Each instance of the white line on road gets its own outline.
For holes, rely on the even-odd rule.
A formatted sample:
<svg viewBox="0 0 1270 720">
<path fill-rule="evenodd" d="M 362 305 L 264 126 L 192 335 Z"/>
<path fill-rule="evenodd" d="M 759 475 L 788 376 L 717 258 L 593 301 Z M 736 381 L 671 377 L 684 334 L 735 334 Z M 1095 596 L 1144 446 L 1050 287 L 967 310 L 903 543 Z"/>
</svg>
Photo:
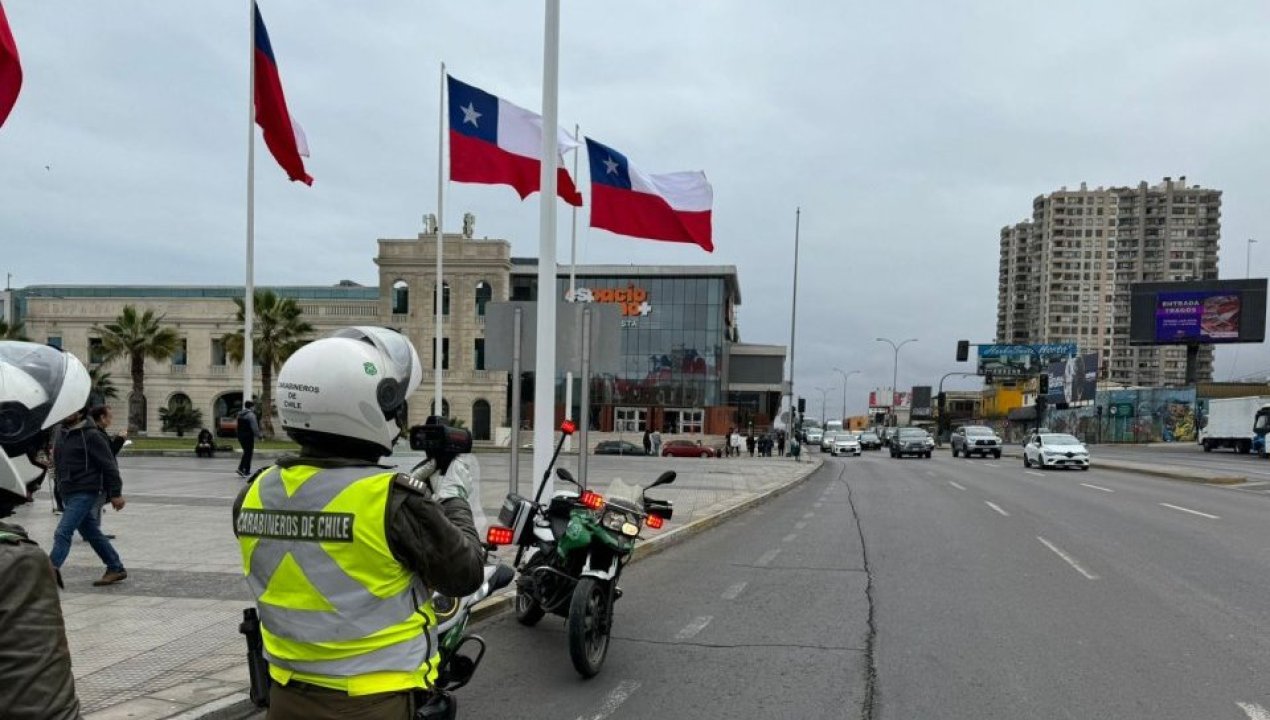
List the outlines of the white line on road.
<svg viewBox="0 0 1270 720">
<path fill-rule="evenodd" d="M 1115 491 L 1111 489 L 1087 483 L 1080 483 L 1082 486 L 1101 491 L 1109 493 L 1114 493 Z"/>
<path fill-rule="evenodd" d="M 618 710 L 621 705 L 641 686 L 640 682 L 627 680 L 622 682 L 612 691 L 608 694 L 598 713 L 587 716 L 578 716 L 577 720 L 605 720 Z"/>
<path fill-rule="evenodd" d="M 1258 705 L 1250 703 L 1237 702 L 1237 704 L 1251 720 L 1270 720 L 1270 712 Z"/>
<path fill-rule="evenodd" d="M 937 475 L 938 474 L 933 471 L 927 470 L 928 471 L 924 471 L 927 476 L 932 477 L 936 477 Z"/>
<path fill-rule="evenodd" d="M 1045 476 L 1043 475 L 1045 474 L 1037 471 L 1025 470 L 1025 473 L 1036 476 L 1041 477 Z"/>
<path fill-rule="evenodd" d="M 712 616 L 702 616 L 696 618 L 676 634 L 675 639 L 680 641 L 689 639 L 695 636 L 703 630 L 712 620 Z"/>
<path fill-rule="evenodd" d="M 962 491 L 966 491 L 966 488 L 958 483 L 953 481 L 949 481 L 949 484 L 955 488 Z"/>
<path fill-rule="evenodd" d="M 778 547 L 765 553 L 756 561 L 756 566 L 767 566 L 772 562 L 781 551 Z"/>
<path fill-rule="evenodd" d="M 1072 557 L 1043 537 L 1037 535 L 1037 539 L 1049 549 L 1069 564 L 1074 569 L 1085 577 L 1090 580 L 1097 580 L 1098 576 L 1088 571 L 1082 566 Z"/>
<path fill-rule="evenodd" d="M 1004 510 L 1000 507 L 994 503 L 989 501 L 985 501 L 985 504 L 995 511 L 1001 515 L 1005 517 L 1009 517 L 1009 513 Z"/>
<path fill-rule="evenodd" d="M 812 518 L 816 515 L 815 514 L 814 512 L 809 512 L 804 514 L 803 518 L 808 519 Z"/>
<path fill-rule="evenodd" d="M 796 530 L 800 530 L 804 529 L 807 525 L 807 521 L 799 521 L 794 526 Z"/>
<path fill-rule="evenodd" d="M 813 503 L 813 507 L 816 508 L 821 508 L 823 503 L 821 502 L 815 502 L 817 503 Z"/>
<path fill-rule="evenodd" d="M 989 467 L 994 467 L 992 468 L 1000 467 L 1000 463 L 992 463 L 984 462 L 983 464 Z"/>
<path fill-rule="evenodd" d="M 792 533 L 787 535 L 783 538 L 782 542 L 787 543 L 793 542 L 797 537 L 797 533 Z"/>
<path fill-rule="evenodd" d="M 1159 503 L 1161 506 L 1211 519 L 1220 519 L 1220 517 L 1218 516 L 1198 511 L 1166 503 Z"/>
<path fill-rule="evenodd" d="M 747 585 L 746 580 L 732 585 L 724 591 L 721 597 L 726 600 L 735 600 L 744 590 Z"/>
</svg>

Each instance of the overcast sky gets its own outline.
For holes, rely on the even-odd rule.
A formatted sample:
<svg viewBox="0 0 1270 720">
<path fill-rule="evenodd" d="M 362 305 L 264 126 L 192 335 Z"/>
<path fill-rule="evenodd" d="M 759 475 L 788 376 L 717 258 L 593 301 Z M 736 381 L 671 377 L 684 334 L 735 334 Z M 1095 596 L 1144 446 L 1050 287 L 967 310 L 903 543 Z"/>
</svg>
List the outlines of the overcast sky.
<svg viewBox="0 0 1270 720">
<path fill-rule="evenodd" d="M 588 231 L 581 212 L 580 263 L 736 264 L 740 275 L 742 340 L 786 344 L 789 340 L 794 208 L 803 208 L 796 382 L 816 413 L 826 386 L 832 415 L 842 402 L 841 381 L 831 368 L 862 371 L 850 384 L 849 410 L 862 411 L 868 388 L 890 385 L 893 351 L 874 337 L 920 338 L 902 351 L 898 385 L 935 384 L 944 372 L 971 369 L 954 363 L 955 340 L 991 341 L 995 328 L 999 229 L 1030 216 L 1032 198 L 1065 185 L 1134 185 L 1171 176 L 1223 190 L 1221 277 L 1244 276 L 1246 238 L 1263 237 L 1253 249 L 1252 276 L 1270 271 L 1269 132 L 1269 6 L 1258 0 L 1117 0 L 845 3 L 840 0 L 737 1 L 565 0 L 561 36 L 560 121 L 621 150 L 646 172 L 704 169 L 713 183 L 715 252 Z M 2 0 L 24 61 L 25 81 L 17 106 L 0 133 L 0 243 L 15 286 L 51 283 L 239 284 L 243 278 L 248 11 L 247 0 Z M 543 9 L 538 1 L 262 0 L 290 109 L 308 133 L 312 187 L 291 183 L 257 143 L 257 283 L 330 284 L 345 278 L 376 285 L 376 238 L 415 236 L 425 213 L 435 212 L 439 63 L 444 60 L 456 77 L 526 107 L 540 109 Z M 522 203 L 508 187 L 449 184 L 445 229 L 457 232 L 463 212 L 475 213 L 477 235 L 509 239 L 517 256 L 537 255 L 538 197 Z M 1239 350 L 1236 374 L 1270 369 L 1270 355 L 1262 345 Z M 562 204 L 560 260 L 568 262 L 568 216 Z M 1217 378 L 1230 374 L 1235 351 L 1219 351 Z"/>
</svg>

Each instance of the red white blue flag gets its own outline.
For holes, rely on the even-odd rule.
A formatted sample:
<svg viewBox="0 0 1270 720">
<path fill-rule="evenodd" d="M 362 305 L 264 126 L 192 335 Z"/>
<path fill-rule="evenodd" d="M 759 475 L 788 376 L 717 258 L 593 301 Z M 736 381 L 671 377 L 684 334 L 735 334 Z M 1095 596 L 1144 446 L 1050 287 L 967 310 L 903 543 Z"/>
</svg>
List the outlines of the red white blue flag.
<svg viewBox="0 0 1270 720">
<path fill-rule="evenodd" d="M 2 6 L 0 6 L 0 126 L 4 123 L 16 102 L 21 88 L 23 75 L 17 48 Z"/>
<path fill-rule="evenodd" d="M 255 27 L 255 101 L 256 121 L 262 129 L 265 143 L 270 152 L 292 181 L 299 181 L 312 185 L 313 178 L 306 173 L 301 155 L 308 155 L 307 143 L 299 125 L 293 121 L 288 110 L 277 65 L 265 25 L 257 4 L 254 17 Z"/>
<path fill-rule="evenodd" d="M 662 241 L 695 244 L 712 253 L 712 211 L 713 191 L 703 171 L 690 171 L 653 175 L 641 171 L 631 165 L 625 155 L 588 137 L 586 138 L 591 181 L 590 225 L 619 234 Z"/>
<path fill-rule="evenodd" d="M 511 185 L 522 199 L 540 190 L 542 142 L 542 120 L 541 116 L 452 77 L 447 77 L 449 105 L 450 179 L 459 182 Z M 572 179 L 557 158 L 557 194 L 569 204 L 580 207 L 584 203 Z M 563 150 L 577 147 L 578 143 L 562 130 L 557 129 L 559 147 Z"/>
</svg>

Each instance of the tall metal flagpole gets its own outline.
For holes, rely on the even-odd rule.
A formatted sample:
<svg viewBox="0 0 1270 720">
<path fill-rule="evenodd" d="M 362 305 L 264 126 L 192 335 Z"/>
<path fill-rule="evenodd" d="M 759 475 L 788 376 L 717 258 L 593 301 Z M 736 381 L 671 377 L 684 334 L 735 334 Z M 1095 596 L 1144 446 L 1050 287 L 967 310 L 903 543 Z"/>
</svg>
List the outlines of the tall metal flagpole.
<svg viewBox="0 0 1270 720">
<path fill-rule="evenodd" d="M 799 240 L 801 208 L 797 206 L 796 214 L 794 260 L 793 287 L 793 295 L 791 313 L 791 335 L 789 351 L 789 416 L 790 420 L 788 432 L 793 433 L 798 429 L 795 422 L 796 414 L 796 396 L 794 390 L 794 373 L 796 314 L 798 279 Z"/>
<path fill-rule="evenodd" d="M 254 354 L 253 340 L 254 300 L 254 168 L 255 106 L 255 0 L 248 0 L 249 36 L 249 72 L 247 186 L 246 225 L 246 255 L 243 344 L 243 404 L 252 399 Z"/>
<path fill-rule="evenodd" d="M 444 146 L 447 122 L 445 113 L 446 73 L 445 63 L 441 62 L 440 70 L 439 107 L 437 211 L 436 228 L 436 266 L 434 360 L 434 415 L 446 416 L 443 405 L 443 315 L 444 303 L 443 280 L 443 205 L 445 181 L 444 162 Z"/>
<path fill-rule="evenodd" d="M 534 394 L 533 465 L 535 492 L 540 483 L 546 482 L 547 498 L 553 491 L 552 477 L 544 478 L 553 451 L 556 350 L 556 285 L 557 265 L 556 242 L 556 160 L 558 153 L 558 60 L 560 1 L 545 0 L 544 67 L 543 71 L 542 144 L 540 180 L 540 236 L 537 281 L 537 326 Z"/>
<path fill-rule="evenodd" d="M 575 302 L 576 281 L 577 229 L 577 207 L 573 205 L 571 224 L 571 256 L 569 278 L 569 292 L 568 297 L 570 302 Z M 565 389 L 565 419 L 573 419 L 572 403 L 573 397 L 573 375 L 570 367 L 566 372 Z M 574 148 L 574 155 L 573 178 L 576 185 L 578 181 L 578 164 L 580 152 L 580 148 Z M 583 407 L 582 412 L 582 419 L 584 423 L 588 421 L 587 408 Z M 575 141 L 579 138 L 580 126 L 575 124 Z M 566 443 L 565 449 L 571 449 L 571 437 Z M 584 464 L 579 458 L 579 468 Z M 586 398 L 586 393 L 582 393 L 582 397 Z M 584 376 L 583 383 L 588 380 Z"/>
</svg>

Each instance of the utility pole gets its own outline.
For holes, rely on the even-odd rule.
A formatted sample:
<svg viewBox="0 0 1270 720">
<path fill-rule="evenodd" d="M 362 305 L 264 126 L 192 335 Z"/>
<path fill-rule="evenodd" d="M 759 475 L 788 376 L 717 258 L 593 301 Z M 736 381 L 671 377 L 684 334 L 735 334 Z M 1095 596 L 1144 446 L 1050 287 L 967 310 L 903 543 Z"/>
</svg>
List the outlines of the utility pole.
<svg viewBox="0 0 1270 720">
<path fill-rule="evenodd" d="M 893 428 L 897 423 L 896 414 L 896 405 L 898 398 L 897 377 L 898 379 L 898 357 L 900 349 L 905 345 L 911 342 L 917 342 L 916 338 L 907 339 L 901 342 L 897 345 L 894 341 L 888 338 L 876 338 L 876 341 L 888 343 L 894 349 L 893 381 L 891 389 L 892 395 L 890 406 L 890 424 Z"/>
<path fill-rule="evenodd" d="M 852 375 L 859 374 L 859 371 L 852 370 L 854 371 L 847 372 L 835 367 L 834 371 L 840 374 L 843 379 L 843 391 L 842 414 L 842 420 L 846 423 L 847 413 L 847 382 Z"/>
<path fill-rule="evenodd" d="M 798 265 L 801 207 L 796 207 L 796 215 L 794 245 L 794 261 L 791 312 L 791 336 L 789 350 L 789 413 L 791 429 L 794 433 L 798 431 L 797 414 L 795 406 L 794 377 L 795 340 L 798 281 Z"/>
</svg>

